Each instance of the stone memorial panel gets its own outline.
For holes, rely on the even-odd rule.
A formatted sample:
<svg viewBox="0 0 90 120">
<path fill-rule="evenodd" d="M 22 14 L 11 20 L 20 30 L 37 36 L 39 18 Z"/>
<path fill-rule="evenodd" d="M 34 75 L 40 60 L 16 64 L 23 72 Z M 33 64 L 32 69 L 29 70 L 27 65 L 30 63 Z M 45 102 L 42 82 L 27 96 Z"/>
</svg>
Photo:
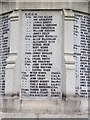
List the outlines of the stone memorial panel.
<svg viewBox="0 0 90 120">
<path fill-rule="evenodd" d="M 22 73 L 21 94 L 21 98 L 60 98 L 61 93 L 60 95 L 61 75 L 61 40 L 62 38 L 61 33 L 62 21 L 61 12 L 56 11 L 58 12 L 51 11 L 53 12 L 47 11 L 24 11 L 22 14 L 22 27 L 23 35 L 22 60 Z"/>
<path fill-rule="evenodd" d="M 89 35 L 90 31 L 90 16 L 86 14 L 76 13 L 75 14 L 74 30 L 74 55 L 75 59 L 76 71 L 76 95 L 82 97 L 87 97 L 89 96 L 90 98 L 90 33 Z"/>
<path fill-rule="evenodd" d="M 6 60 L 9 54 L 10 47 L 9 42 L 9 29 L 10 25 L 8 24 L 10 24 L 9 13 L 7 14 L 0 15 L 0 96 L 1 96 L 5 94 L 5 68 L 7 63 Z"/>
</svg>

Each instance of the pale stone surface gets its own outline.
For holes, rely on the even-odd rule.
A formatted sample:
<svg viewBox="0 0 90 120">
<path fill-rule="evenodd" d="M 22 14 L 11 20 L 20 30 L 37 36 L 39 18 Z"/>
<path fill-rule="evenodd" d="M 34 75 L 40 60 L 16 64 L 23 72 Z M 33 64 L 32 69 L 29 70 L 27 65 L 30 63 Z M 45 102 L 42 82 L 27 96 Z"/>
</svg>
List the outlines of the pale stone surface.
<svg viewBox="0 0 90 120">
<path fill-rule="evenodd" d="M 15 65 L 9 65 L 6 67 L 6 79 L 7 81 L 5 85 L 5 92 L 6 94 L 13 94 L 13 88 L 14 86 L 13 86 L 13 81 L 12 80 L 14 79 L 14 67 L 15 67 Z M 8 79 L 8 76 L 10 79 Z M 8 79 L 8 80 L 7 79 Z"/>
<path fill-rule="evenodd" d="M 78 113 L 78 114 L 69 115 L 67 114 L 32 114 L 28 113 L 30 114 L 22 113 L 0 113 L 0 120 L 3 118 L 88 118 L 88 115 L 83 115 Z"/>
<path fill-rule="evenodd" d="M 21 0 L 12 0 L 8 1 L 10 0 L 6 1 L 7 0 L 3 1 L 2 2 L 4 3 L 0 3 L 0 5 L 3 7 L 0 7 L 1 9 L 0 11 L 4 12 L 3 13 L 14 10 L 14 9 L 18 9 L 16 10 L 21 9 L 58 9 L 56 10 L 61 9 L 67 9 L 65 8 L 70 9 L 81 11 L 84 12 L 88 12 L 88 0 L 78 0 L 80 1 L 76 0 L 72 1 L 73 0 L 63 0 L 65 1 L 61 0 L 57 0 L 53 1 L 52 0 L 48 1 L 49 0 L 45 1 L 47 0 L 40 1 L 42 0 L 26 0 L 28 1 L 24 0 L 23 1 Z"/>
<path fill-rule="evenodd" d="M 72 95 L 73 97 L 75 94 L 75 64 L 74 64 L 75 62 L 73 56 L 74 51 L 73 50 L 74 37 L 73 33 L 74 19 L 74 15 L 72 11 L 73 10 L 64 10 L 64 60 L 65 62 L 63 64 L 64 69 L 63 70 L 64 77 L 63 82 L 63 89 L 64 93 L 67 97 Z"/>
<path fill-rule="evenodd" d="M 45 113 L 51 113 L 55 114 L 56 113 L 60 113 L 61 109 L 62 109 L 63 103 L 61 100 L 56 100 L 58 101 L 54 100 L 50 100 L 46 99 L 48 100 L 38 100 L 24 101 L 26 100 L 22 101 L 21 107 L 22 111 L 30 111 L 32 113 L 39 113 L 37 114 L 42 113 L 44 114 Z"/>
<path fill-rule="evenodd" d="M 25 11 L 24 13 L 23 11 L 22 24 L 23 37 L 22 48 L 22 80 L 21 78 L 22 84 L 22 88 L 21 86 L 22 92 L 22 98 L 26 98 L 31 97 L 31 99 L 36 98 L 59 98 L 61 97 L 60 92 L 61 94 L 62 71 L 61 64 L 62 52 L 61 54 L 62 40 L 62 11 L 57 12 L 59 11 L 54 12 L 50 11 Z M 38 93 L 35 93 L 33 86 L 36 87 Z M 33 81 L 37 80 L 37 82 L 36 83 Z M 41 86 L 40 83 L 40 78 L 41 80 Z M 25 90 L 27 87 L 28 91 Z M 35 23 L 35 22 L 39 22 L 40 23 Z M 46 77 L 42 77 L 42 75 L 44 76 Z M 30 76 L 33 75 L 34 77 Z M 40 76 L 41 74 L 41 77 L 37 77 Z M 24 95 L 27 94 L 27 96 Z M 29 18 L 29 23 L 28 21 Z M 38 52 L 37 54 L 35 53 Z M 45 73 L 40 73 L 43 72 Z M 37 88 L 36 86 L 37 83 Z M 46 92 L 48 93 L 43 93 Z M 43 29 L 43 33 L 42 31 Z M 26 80 L 27 78 L 27 82 Z"/>
<path fill-rule="evenodd" d="M 16 12 L 15 10 L 11 16 L 11 29 L 10 42 L 10 46 L 11 48 L 9 58 L 7 59 L 8 65 L 7 63 L 6 78 L 6 91 L 5 91 L 7 96 L 1 100 L 0 101 L 0 108 L 3 113 L 1 111 L 0 116 L 0 118 L 5 117 L 9 117 L 18 118 L 16 117 L 23 118 L 21 117 L 28 118 L 41 118 L 43 117 L 50 118 L 54 117 L 59 118 L 65 118 L 63 117 L 70 118 L 84 118 L 89 116 L 87 115 L 88 109 L 88 100 L 80 99 L 73 97 L 75 92 L 75 66 L 73 56 L 73 24 L 74 26 L 73 17 L 73 11 L 69 10 L 64 11 L 64 13 L 65 17 L 63 17 L 63 21 L 62 28 L 63 26 L 62 37 L 63 42 L 62 45 L 62 56 L 63 54 L 62 62 L 63 76 L 63 80 L 62 93 L 64 93 L 64 95 L 61 100 L 48 100 L 50 99 L 44 100 L 20 100 L 20 96 L 19 96 L 21 92 L 20 80 L 21 70 L 21 57 L 22 35 L 19 33 L 22 33 L 21 26 L 21 22 L 18 20 L 21 19 L 19 8 L 24 9 L 34 9 L 38 10 L 42 9 L 49 10 L 54 9 L 52 10 L 59 9 L 63 9 L 67 8 L 68 9 L 79 10 L 84 12 L 88 12 L 88 8 L 87 3 L 60 3 L 61 2 L 52 3 L 49 1 L 50 3 L 44 1 L 41 3 L 42 2 L 34 3 L 15 3 L 5 4 L 7 3 L 0 4 L 0 5 L 4 8 L 0 10 L 0 12 L 6 12 L 16 9 L 18 10 Z"/>
<path fill-rule="evenodd" d="M 74 34 L 75 32 L 74 39 L 74 56 L 75 60 L 76 72 L 76 86 L 77 96 L 84 97 L 88 97 L 89 95 L 90 86 L 88 81 L 90 80 L 89 75 L 89 70 L 90 72 L 89 65 L 89 57 L 90 53 L 88 52 L 89 50 L 89 43 L 88 45 L 89 39 L 89 29 L 88 27 L 90 23 L 90 21 L 86 22 L 86 21 L 90 19 L 90 16 L 89 15 L 75 12 L 75 16 L 74 29 Z M 84 23 L 85 21 L 85 28 L 84 26 L 83 22 Z M 86 32 L 83 32 L 84 31 Z M 82 34 L 83 33 L 85 34 Z"/>
<path fill-rule="evenodd" d="M 31 100 L 25 101 L 24 99 L 21 103 L 16 96 L 16 99 L 15 97 L 11 99 L 10 97 L 6 97 L 8 98 L 4 99 L 3 104 L 4 108 L 3 109 L 2 108 L 3 112 L 4 113 L 0 112 L 0 117 L 4 117 L 11 118 L 9 117 L 14 118 L 43 118 L 41 117 L 48 118 L 53 118 L 51 117 L 58 118 L 84 118 L 88 117 L 87 104 L 86 100 L 85 100 L 81 102 L 80 103 L 79 99 L 74 99 L 76 98 L 70 99 L 70 98 L 66 100 L 62 101 L 63 100 L 59 101 L 45 100 L 35 100 L 29 101 Z M 84 107 L 83 105 L 84 102 Z"/>
<path fill-rule="evenodd" d="M 0 3 L 1 5 L 2 3 L 2 13 L 3 13 L 14 10 L 16 7 L 16 3 L 11 1 L 12 2 L 6 2 Z"/>
<path fill-rule="evenodd" d="M 0 15 L 2 12 L 2 3 L 0 3 Z"/>
<path fill-rule="evenodd" d="M 5 89 L 6 89 L 5 91 L 6 95 L 11 94 L 9 95 L 16 94 L 18 95 L 20 91 L 20 78 L 19 80 L 20 76 L 20 52 L 18 54 L 19 49 L 20 50 L 20 45 L 22 44 L 17 44 L 21 42 L 19 41 L 20 35 L 19 33 L 20 29 L 19 16 L 19 12 L 21 11 L 17 11 L 13 12 L 10 16 L 10 22 L 11 20 L 10 25 L 10 31 L 11 29 L 10 36 L 10 52 L 9 56 L 7 60 L 6 75 L 6 85 Z M 10 78 L 11 76 L 11 80 Z"/>
</svg>

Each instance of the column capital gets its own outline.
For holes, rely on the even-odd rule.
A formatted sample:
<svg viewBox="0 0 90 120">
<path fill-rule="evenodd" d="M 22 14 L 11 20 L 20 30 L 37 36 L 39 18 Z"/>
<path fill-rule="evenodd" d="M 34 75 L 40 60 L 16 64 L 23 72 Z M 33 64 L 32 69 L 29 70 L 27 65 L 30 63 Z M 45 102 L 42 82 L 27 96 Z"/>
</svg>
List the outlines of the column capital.
<svg viewBox="0 0 90 120">
<path fill-rule="evenodd" d="M 18 21 L 19 20 L 20 10 L 14 10 L 10 16 L 10 21 Z"/>
<path fill-rule="evenodd" d="M 65 20 L 70 21 L 74 21 L 74 14 L 72 10 L 70 9 L 63 9 L 64 17 Z"/>
</svg>

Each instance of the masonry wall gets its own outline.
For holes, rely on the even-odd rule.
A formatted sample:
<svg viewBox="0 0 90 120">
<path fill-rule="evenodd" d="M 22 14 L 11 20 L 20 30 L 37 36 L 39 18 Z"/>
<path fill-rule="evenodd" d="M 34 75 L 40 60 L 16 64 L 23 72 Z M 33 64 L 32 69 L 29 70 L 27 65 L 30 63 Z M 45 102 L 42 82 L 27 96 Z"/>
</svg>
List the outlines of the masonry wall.
<svg viewBox="0 0 90 120">
<path fill-rule="evenodd" d="M 74 29 L 78 28 L 74 25 L 76 25 L 74 21 L 76 19 L 77 21 L 77 17 L 75 17 L 75 15 L 79 17 L 81 14 L 87 16 L 88 10 L 88 2 L 74 2 L 53 2 L 55 3 L 49 2 L 26 2 L 24 3 L 20 2 L 16 2 L 12 3 L 8 2 L 9 3 L 1 3 L 0 5 L 2 6 L 1 13 L 8 13 L 9 11 L 10 17 L 9 15 L 10 21 L 10 32 L 9 36 L 10 46 L 9 56 L 8 57 L 5 61 L 7 60 L 7 63 L 5 73 L 5 96 L 1 96 L 0 103 L 1 117 L 28 117 L 32 118 L 33 117 L 38 118 L 47 117 L 45 118 L 52 117 L 50 118 L 55 117 L 59 118 L 64 117 L 68 117 L 72 118 L 73 116 L 74 118 L 81 117 L 88 117 L 88 98 L 84 97 L 82 99 L 82 96 L 76 97 L 75 92 L 76 94 L 75 90 L 76 84 L 79 88 L 81 86 L 77 84 L 76 80 L 76 76 L 75 71 L 77 70 L 80 72 L 81 69 L 76 67 L 79 63 L 75 58 L 76 58 L 77 58 L 77 54 L 76 54 L 74 59 L 74 53 L 77 53 L 73 48 L 75 44 L 73 43 L 78 39 L 74 39 L 74 35 L 76 32 L 74 34 Z M 32 99 L 32 98 L 27 99 L 27 95 L 24 100 L 21 96 L 22 96 L 21 89 L 22 80 L 21 76 L 22 68 L 22 59 L 24 59 L 23 50 L 24 52 L 24 44 L 27 44 L 25 43 L 23 44 L 24 41 L 23 36 L 24 35 L 22 31 L 23 31 L 25 27 L 23 27 L 24 25 L 22 22 L 22 15 L 24 11 L 30 13 L 38 13 L 40 12 L 46 15 L 49 12 L 55 12 L 55 14 L 59 15 L 60 13 L 60 22 L 58 23 L 60 27 L 59 30 L 60 34 L 57 36 L 61 35 L 59 40 L 61 54 L 59 60 L 60 58 L 61 64 L 61 81 L 60 90 L 61 94 L 59 99 L 55 98 L 55 99 L 50 98 L 42 99 L 42 97 L 41 96 L 39 100 L 37 97 Z M 89 72 L 88 65 L 90 63 L 87 63 L 87 68 Z M 88 50 L 84 51 L 88 54 Z M 88 73 L 86 77 L 85 75 L 85 79 L 87 76 L 89 79 Z M 82 93 L 78 92 L 77 93 L 81 95 L 81 94 Z M 87 32 L 88 35 L 88 29 L 86 28 Z M 88 36 L 87 40 L 88 42 L 89 38 Z M 87 94 L 87 91 L 83 92 Z M 86 60 L 84 56 L 84 61 Z M 30 83 L 27 83 L 26 85 L 26 86 Z M 62 20 L 62 24 L 60 24 L 61 22 Z M 88 61 L 88 57 L 87 55 L 87 59 Z M 76 34 L 80 35 L 79 33 Z M 86 45 L 85 42 L 84 45 Z M 84 65 L 83 68 L 85 68 Z M 86 86 L 86 89 L 88 90 Z M 86 40 L 85 38 L 84 41 Z M 83 87 L 82 88 L 84 91 Z"/>
</svg>

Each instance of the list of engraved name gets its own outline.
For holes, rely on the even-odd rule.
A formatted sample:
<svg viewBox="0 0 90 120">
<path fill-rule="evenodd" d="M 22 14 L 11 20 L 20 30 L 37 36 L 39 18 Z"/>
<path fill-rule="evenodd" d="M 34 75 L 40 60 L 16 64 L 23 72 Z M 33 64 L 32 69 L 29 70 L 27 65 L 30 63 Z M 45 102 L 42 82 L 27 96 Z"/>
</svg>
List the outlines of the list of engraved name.
<svg viewBox="0 0 90 120">
<path fill-rule="evenodd" d="M 26 23 L 24 39 L 25 41 L 25 48 L 24 67 L 24 71 L 22 71 L 22 96 L 26 96 L 37 97 L 60 97 L 60 78 L 61 76 L 60 71 L 57 71 L 52 68 L 53 65 L 52 60 L 53 53 L 51 47 L 49 47 L 55 44 L 56 44 L 57 40 L 56 27 L 57 29 L 57 23 L 53 23 L 53 16 L 51 15 L 38 15 L 37 13 L 33 12 L 28 12 L 30 13 L 25 13 L 24 16 L 26 20 L 25 23 Z"/>
</svg>

